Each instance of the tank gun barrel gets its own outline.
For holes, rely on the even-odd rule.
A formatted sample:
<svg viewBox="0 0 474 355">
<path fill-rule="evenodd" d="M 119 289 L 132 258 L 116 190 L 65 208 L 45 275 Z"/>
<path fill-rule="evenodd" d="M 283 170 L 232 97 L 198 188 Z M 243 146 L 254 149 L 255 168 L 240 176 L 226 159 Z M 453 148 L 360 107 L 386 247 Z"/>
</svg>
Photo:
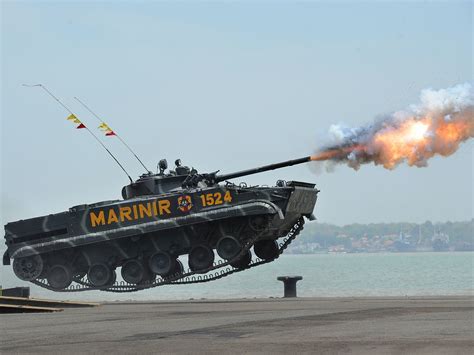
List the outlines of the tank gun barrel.
<svg viewBox="0 0 474 355">
<path fill-rule="evenodd" d="M 259 173 L 299 164 L 302 164 L 311 161 L 311 156 L 307 156 L 302 158 L 290 160 L 278 163 L 263 166 L 251 169 L 244 170 L 232 173 L 219 175 L 215 176 L 215 182 L 220 182 L 231 179 L 240 177 Z"/>
</svg>

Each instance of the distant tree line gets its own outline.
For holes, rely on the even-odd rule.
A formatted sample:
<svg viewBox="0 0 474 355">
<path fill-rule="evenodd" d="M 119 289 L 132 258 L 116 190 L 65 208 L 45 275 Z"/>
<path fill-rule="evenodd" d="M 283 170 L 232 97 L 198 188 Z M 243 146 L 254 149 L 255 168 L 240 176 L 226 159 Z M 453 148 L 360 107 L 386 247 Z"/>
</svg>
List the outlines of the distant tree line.
<svg viewBox="0 0 474 355">
<path fill-rule="evenodd" d="M 352 240 L 356 240 L 365 237 L 371 239 L 377 236 L 381 237 L 389 235 L 397 235 L 401 233 L 425 240 L 431 239 L 435 233 L 443 233 L 449 235 L 450 245 L 463 244 L 473 245 L 474 241 L 474 218 L 469 221 L 457 222 L 432 223 L 430 220 L 420 224 L 414 223 L 382 223 L 360 224 L 352 224 L 341 226 L 325 223 L 312 222 L 305 225 L 305 228 L 298 238 L 299 243 L 319 243 L 323 248 L 332 245 L 345 245 L 349 246 Z"/>
</svg>

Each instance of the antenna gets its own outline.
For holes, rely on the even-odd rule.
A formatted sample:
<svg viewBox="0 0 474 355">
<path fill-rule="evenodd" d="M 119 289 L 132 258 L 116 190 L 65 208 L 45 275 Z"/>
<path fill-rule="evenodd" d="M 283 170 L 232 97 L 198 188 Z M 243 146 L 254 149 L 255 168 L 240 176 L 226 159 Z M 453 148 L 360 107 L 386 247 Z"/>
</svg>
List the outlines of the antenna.
<svg viewBox="0 0 474 355">
<path fill-rule="evenodd" d="M 139 162 L 144 168 L 147 172 L 151 172 L 150 171 L 139 158 L 137 155 L 131 148 L 114 130 L 113 132 L 114 134 L 120 141 L 133 155 Z M 77 97 L 73 97 L 85 108 L 102 124 L 107 124 L 93 111 L 83 102 Z"/>
<path fill-rule="evenodd" d="M 107 152 L 114 160 L 120 167 L 124 172 L 132 183 L 134 182 L 128 173 L 122 165 L 117 159 L 97 136 L 86 126 L 83 126 Z M 55 100 L 66 110 L 72 115 L 76 116 L 71 110 L 54 95 L 43 85 L 41 84 L 30 85 L 22 84 L 23 86 L 28 87 L 40 87 L 47 93 Z"/>
</svg>

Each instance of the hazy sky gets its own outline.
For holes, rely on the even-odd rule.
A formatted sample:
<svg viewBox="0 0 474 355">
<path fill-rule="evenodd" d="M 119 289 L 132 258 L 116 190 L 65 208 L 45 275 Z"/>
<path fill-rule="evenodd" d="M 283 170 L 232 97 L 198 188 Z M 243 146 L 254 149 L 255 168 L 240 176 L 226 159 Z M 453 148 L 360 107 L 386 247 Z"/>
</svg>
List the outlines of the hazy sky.
<svg viewBox="0 0 474 355">
<path fill-rule="evenodd" d="M 127 178 L 88 134 L 66 121 L 67 112 L 39 89 L 22 87 L 21 83 L 42 83 L 68 104 L 86 124 L 95 129 L 97 122 L 73 100 L 73 95 L 81 98 L 133 146 L 145 162 L 154 170 L 159 159 L 166 157 L 171 164 L 177 158 L 201 171 L 232 171 L 309 155 L 325 139 L 331 123 L 363 124 L 371 121 L 378 115 L 398 110 L 418 101 L 420 90 L 427 87 L 441 88 L 472 80 L 472 3 L 346 3 L 235 2 L 231 3 L 89 2 L 12 2 L 2 1 L 2 86 L 1 90 L 2 152 L 2 222 L 62 211 L 74 205 L 118 198 Z M 340 224 L 376 222 L 465 220 L 473 217 L 473 142 L 467 142 L 453 157 L 432 159 L 427 168 L 400 167 L 392 172 L 377 166 L 363 166 L 358 173 L 342 165 L 332 173 L 314 174 L 308 166 L 298 166 L 245 178 L 250 184 L 274 184 L 277 179 L 315 182 L 321 191 L 315 214 L 320 221 Z M 142 172 L 140 166 L 115 139 L 103 138 L 135 178 Z"/>
</svg>

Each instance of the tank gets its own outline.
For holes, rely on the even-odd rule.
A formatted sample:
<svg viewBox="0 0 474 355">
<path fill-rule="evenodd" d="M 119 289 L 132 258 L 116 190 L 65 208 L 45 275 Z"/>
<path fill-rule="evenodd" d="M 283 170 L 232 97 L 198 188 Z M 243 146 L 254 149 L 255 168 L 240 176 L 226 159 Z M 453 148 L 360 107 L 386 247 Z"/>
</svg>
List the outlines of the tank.
<svg viewBox="0 0 474 355">
<path fill-rule="evenodd" d="M 148 173 L 122 188 L 122 199 L 75 206 L 64 212 L 9 223 L 4 226 L 7 249 L 3 257 L 3 265 L 12 265 L 15 276 L 50 290 L 67 292 L 89 290 L 101 290 L 113 292 L 130 292 L 163 285 L 208 282 L 273 261 L 280 256 L 301 230 L 306 219 L 314 219 L 313 212 L 319 190 L 311 183 L 278 180 L 275 186 L 249 186 L 245 183 L 234 184 L 231 180 L 241 177 L 310 161 L 310 156 L 228 174 L 209 173 L 199 174 L 195 169 L 184 166 L 177 159 L 174 170 L 169 169 L 166 160 L 160 160 L 157 173 Z M 122 280 L 117 280 L 118 269 Z"/>
</svg>

